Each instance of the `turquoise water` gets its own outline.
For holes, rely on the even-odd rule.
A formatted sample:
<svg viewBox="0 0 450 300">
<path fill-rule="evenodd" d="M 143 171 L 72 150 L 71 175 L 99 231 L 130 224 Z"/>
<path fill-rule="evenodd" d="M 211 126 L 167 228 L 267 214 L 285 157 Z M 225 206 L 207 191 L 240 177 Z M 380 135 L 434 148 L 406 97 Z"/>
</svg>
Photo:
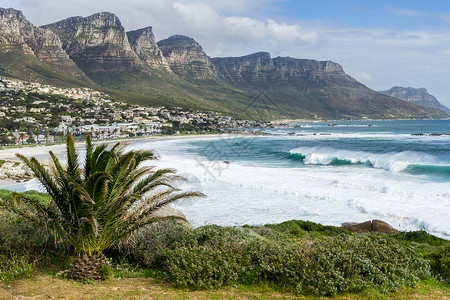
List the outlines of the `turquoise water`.
<svg viewBox="0 0 450 300">
<path fill-rule="evenodd" d="M 265 129 L 263 131 L 277 136 L 263 137 L 246 137 L 208 141 L 200 141 L 192 142 L 190 152 L 214 160 L 222 160 L 250 165 L 285 168 L 292 168 L 322 166 L 370 168 L 379 168 L 388 171 L 402 172 L 415 175 L 427 175 L 429 180 L 442 181 L 450 181 L 450 120 L 415 120 L 413 121 L 391 121 L 335 122 L 331 124 L 326 122 L 308 123 L 295 123 L 293 128 L 283 128 Z"/>
<path fill-rule="evenodd" d="M 175 168 L 189 180 L 174 183 L 182 189 L 200 190 L 208 197 L 179 203 L 175 206 L 182 211 L 194 226 L 213 224 L 230 226 L 247 224 L 260 225 L 295 219 L 307 220 L 337 226 L 344 222 L 360 222 L 376 219 L 384 220 L 399 230 L 424 230 L 450 240 L 450 136 L 442 133 L 450 133 L 450 120 L 427 120 L 423 121 L 386 121 L 334 122 L 332 127 L 326 122 L 296 123 L 297 127 L 264 129 L 271 136 L 239 136 L 226 134 L 216 137 L 196 137 L 173 140 L 131 142 L 129 149 L 155 149 L 161 157 L 156 166 Z M 31 182 L 25 188 L 35 188 L 35 183 Z"/>
<path fill-rule="evenodd" d="M 137 148 L 155 148 L 162 156 L 161 165 L 174 167 L 191 179 L 183 188 L 201 189 L 209 197 L 179 207 L 195 226 L 207 224 L 234 225 L 251 224 L 258 225 L 296 219 L 309 220 L 331 225 L 339 225 L 344 222 L 361 222 L 374 219 L 381 219 L 401 230 L 417 230 L 422 229 L 450 240 L 450 136 L 442 133 L 450 133 L 450 120 L 428 120 L 424 121 L 384 121 L 334 122 L 332 127 L 328 122 L 296 123 L 296 127 L 286 128 L 260 129 L 272 135 L 268 136 L 241 136 L 225 135 L 221 137 L 170 141 L 137 145 Z"/>
</svg>

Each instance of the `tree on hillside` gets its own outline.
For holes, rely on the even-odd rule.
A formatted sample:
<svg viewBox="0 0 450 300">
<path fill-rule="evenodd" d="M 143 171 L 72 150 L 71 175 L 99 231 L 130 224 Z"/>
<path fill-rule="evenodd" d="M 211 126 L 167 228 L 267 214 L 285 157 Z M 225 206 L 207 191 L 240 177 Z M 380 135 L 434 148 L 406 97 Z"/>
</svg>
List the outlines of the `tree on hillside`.
<svg viewBox="0 0 450 300">
<path fill-rule="evenodd" d="M 0 137 L 0 144 L 4 145 L 13 144 L 15 143 L 12 139 L 8 138 L 9 137 L 5 134 L 1 134 Z"/>
<path fill-rule="evenodd" d="M 89 135 L 86 140 L 86 155 L 83 165 L 79 163 L 72 135 L 67 133 L 67 164 L 63 165 L 51 150 L 52 165 L 49 171 L 33 157 L 29 159 L 20 154 L 16 154 L 32 171 L 48 192 L 50 199 L 49 203 L 45 204 L 18 193 L 13 193 L 15 199 L 8 204 L 8 209 L 36 223 L 49 231 L 60 242 L 67 245 L 76 255 L 69 274 L 73 279 L 101 279 L 103 274 L 99 271 L 106 260 L 102 252 L 109 247 L 130 236 L 145 225 L 161 220 L 152 215 L 159 209 L 180 199 L 205 196 L 199 192 L 183 192 L 171 186 L 170 182 L 174 177 L 174 169 L 156 169 L 143 163 L 156 158 L 153 151 L 124 151 L 125 144 L 118 143 L 111 147 L 104 144 L 94 146 Z"/>
</svg>

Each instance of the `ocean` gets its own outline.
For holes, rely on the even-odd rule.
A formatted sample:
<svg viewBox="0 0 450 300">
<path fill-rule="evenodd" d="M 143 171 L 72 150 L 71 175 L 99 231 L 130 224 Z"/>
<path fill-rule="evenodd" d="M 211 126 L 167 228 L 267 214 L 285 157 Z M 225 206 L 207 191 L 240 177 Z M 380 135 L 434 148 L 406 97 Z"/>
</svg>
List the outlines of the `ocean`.
<svg viewBox="0 0 450 300">
<path fill-rule="evenodd" d="M 233 226 L 246 224 L 257 225 L 282 222 L 293 219 L 309 220 L 323 224 L 339 226 L 344 222 L 361 222 L 376 219 L 383 220 L 400 230 L 423 230 L 443 238 L 450 239 L 450 120 L 398 120 L 388 121 L 311 122 L 295 123 L 289 128 L 274 128 L 258 130 L 271 135 L 245 135 L 239 136 L 225 134 L 221 136 L 154 141 L 150 142 L 132 141 L 129 149 L 155 149 L 161 157 L 156 166 L 175 168 L 188 180 L 174 183 L 182 189 L 193 189 L 202 191 L 208 197 L 179 203 L 174 206 L 183 212 L 195 227 L 210 224 Z"/>
</svg>

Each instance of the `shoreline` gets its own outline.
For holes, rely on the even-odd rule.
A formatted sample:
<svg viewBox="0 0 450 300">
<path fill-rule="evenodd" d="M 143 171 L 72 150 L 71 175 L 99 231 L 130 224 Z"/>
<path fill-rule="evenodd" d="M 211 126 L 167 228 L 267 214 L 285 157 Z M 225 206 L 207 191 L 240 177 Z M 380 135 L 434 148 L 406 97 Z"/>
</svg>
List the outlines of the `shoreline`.
<svg viewBox="0 0 450 300">
<path fill-rule="evenodd" d="M 65 152 L 66 146 L 63 142 L 59 144 L 47 145 L 40 145 L 38 144 L 19 147 L 6 148 L 0 149 L 0 160 L 3 160 L 16 162 L 20 162 L 20 159 L 16 157 L 16 153 L 20 153 L 26 157 L 35 157 L 40 161 L 50 159 L 49 152 L 50 150 L 59 158 Z M 92 141 L 95 144 L 111 144 L 119 142 L 153 142 L 165 140 L 173 140 L 195 138 L 203 138 L 218 137 L 228 135 L 240 135 L 235 133 L 210 134 L 203 134 L 181 135 L 175 136 L 171 135 L 151 136 L 140 138 L 129 138 L 109 140 L 110 139 Z M 76 141 L 75 144 L 77 149 L 84 147 L 85 141 Z"/>
<path fill-rule="evenodd" d="M 352 122 L 373 121 L 398 121 L 419 120 L 450 120 L 450 118 L 417 118 L 408 119 L 410 118 L 387 119 L 376 119 L 368 118 L 366 119 L 354 119 L 350 120 L 342 119 L 279 119 L 271 121 L 271 122 L 275 124 L 288 123 L 305 123 L 332 122 L 348 122 L 346 121 Z"/>
<path fill-rule="evenodd" d="M 30 175 L 30 169 L 26 167 L 16 155 L 18 152 L 28 158 L 33 157 L 43 164 L 47 165 L 52 161 L 48 151 L 52 151 L 56 157 L 64 161 L 66 150 L 66 144 L 44 145 L 37 144 L 21 147 L 16 147 L 0 149 L 0 188 L 8 187 L 9 188 L 14 186 L 23 184 L 33 179 L 35 177 Z M 109 140 L 97 140 L 92 143 L 97 144 L 114 144 L 120 142 L 125 144 L 136 143 L 143 143 L 163 141 L 196 139 L 219 138 L 227 138 L 231 135 L 235 136 L 246 135 L 233 132 L 223 132 L 225 133 L 209 134 L 175 135 L 150 136 L 138 138 L 129 138 Z M 85 141 L 76 141 L 75 145 L 77 152 L 85 150 Z"/>
</svg>

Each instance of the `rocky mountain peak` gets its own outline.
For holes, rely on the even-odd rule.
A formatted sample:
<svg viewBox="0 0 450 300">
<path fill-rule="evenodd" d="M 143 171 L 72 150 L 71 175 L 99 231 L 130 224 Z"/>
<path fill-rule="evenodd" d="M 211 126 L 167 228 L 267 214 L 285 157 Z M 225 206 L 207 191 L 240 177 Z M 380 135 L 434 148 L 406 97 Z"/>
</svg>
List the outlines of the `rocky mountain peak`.
<svg viewBox="0 0 450 300">
<path fill-rule="evenodd" d="M 154 34 L 151 26 L 132 31 L 127 32 L 128 40 L 133 51 L 137 54 L 139 58 L 147 63 L 152 66 L 161 66 L 169 70 L 168 64 L 163 55 L 156 42 Z"/>
<path fill-rule="evenodd" d="M 210 59 L 203 50 L 199 43 L 192 38 L 182 35 L 174 35 L 157 43 L 158 46 L 173 72 L 183 77 L 202 78 L 208 78 L 215 77 L 212 67 Z"/>
<path fill-rule="evenodd" d="M 356 81 L 347 75 L 339 64 L 329 61 L 319 61 L 304 59 L 299 59 L 288 57 L 277 57 L 272 59 L 269 53 L 265 52 L 260 52 L 240 57 L 214 58 L 212 60 L 215 69 L 219 77 L 230 82 L 266 82 L 271 81 L 286 82 L 293 78 L 297 78 L 314 81 L 318 78 L 324 80 L 331 79 L 343 79 L 347 81 Z"/>
<path fill-rule="evenodd" d="M 24 16 L 21 11 L 10 8 L 6 9 L 0 7 L 0 44 L 21 44 L 26 42 L 24 41 L 34 38 L 34 27 Z M 31 48 L 27 50 L 31 55 Z"/>
<path fill-rule="evenodd" d="M 23 16 L 22 12 L 11 8 L 7 9 L 0 8 L 0 45 L 4 45 L 6 47 L 18 47 L 22 49 L 25 54 L 36 56 L 39 60 L 55 63 L 57 66 L 70 74 L 79 75 L 81 72 L 71 60 L 62 48 L 62 44 L 58 36 L 49 30 L 35 27 Z"/>
<path fill-rule="evenodd" d="M 11 19 L 28 22 L 21 11 L 13 9 L 14 8 L 0 8 L 0 18 L 3 22 L 4 19 Z"/>
<path fill-rule="evenodd" d="M 107 12 L 100 12 L 87 17 L 73 17 L 57 22 L 43 26 L 42 28 L 49 29 L 56 33 L 63 43 L 63 47 L 72 59 L 87 73 L 108 72 L 115 72 L 119 71 L 130 70 L 141 65 L 140 61 L 128 42 L 128 37 L 119 19 L 115 14 Z"/>
<path fill-rule="evenodd" d="M 64 47 L 69 54 L 70 55 L 83 49 L 108 44 L 117 45 L 130 52 L 131 50 L 125 31 L 119 19 L 115 14 L 106 12 L 100 12 L 87 17 L 73 17 L 57 22 L 43 26 L 42 27 L 54 31 L 64 43 Z"/>
<path fill-rule="evenodd" d="M 345 74 L 345 73 L 342 67 L 338 64 L 331 61 L 319 61 L 308 59 L 298 59 L 290 57 L 278 57 L 273 60 L 274 64 L 277 68 L 284 76 L 297 77 L 308 78 L 312 80 L 316 80 L 313 78 L 329 79 L 331 78 L 336 79 L 338 78 L 350 81 L 357 81 Z"/>
<path fill-rule="evenodd" d="M 273 63 L 270 53 L 266 52 L 260 52 L 240 57 L 213 58 L 212 61 L 218 76 L 230 82 L 251 82 L 271 80 L 275 78 L 279 75 Z"/>
<path fill-rule="evenodd" d="M 421 88 L 405 87 L 395 86 L 390 89 L 386 91 L 380 91 L 380 93 L 396 98 L 409 102 L 422 106 L 432 108 L 438 109 L 450 112 L 450 109 L 440 103 L 433 95 L 429 94 L 426 88 Z"/>
<path fill-rule="evenodd" d="M 200 49 L 202 52 L 203 50 L 199 43 L 197 42 L 192 38 L 187 36 L 181 35 L 173 35 L 166 39 L 162 40 L 158 42 L 158 46 L 163 47 L 172 47 L 189 48 L 193 48 Z"/>
</svg>

